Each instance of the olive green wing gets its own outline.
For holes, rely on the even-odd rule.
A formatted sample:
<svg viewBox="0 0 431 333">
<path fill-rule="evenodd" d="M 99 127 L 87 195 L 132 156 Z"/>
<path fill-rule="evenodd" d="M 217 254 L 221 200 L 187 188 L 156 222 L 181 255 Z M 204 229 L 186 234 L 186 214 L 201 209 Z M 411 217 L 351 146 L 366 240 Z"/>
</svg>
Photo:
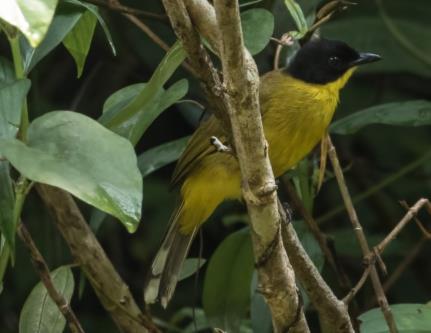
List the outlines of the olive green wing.
<svg viewBox="0 0 431 333">
<path fill-rule="evenodd" d="M 211 116 L 200 125 L 190 139 L 184 152 L 178 161 L 173 174 L 171 182 L 171 186 L 175 186 L 182 183 L 188 175 L 200 162 L 204 157 L 217 151 L 215 148 L 210 142 L 210 137 L 215 136 L 224 143 L 225 141 L 225 137 L 223 129 L 220 122 L 213 116 Z"/>
<path fill-rule="evenodd" d="M 221 142 L 226 144 L 226 136 L 221 123 L 215 116 L 211 116 L 206 121 L 201 124 L 193 135 L 178 162 L 174 171 L 171 183 L 172 187 L 182 183 L 187 176 L 205 156 L 208 156 L 216 151 L 215 147 L 210 142 L 211 136 L 216 136 Z M 281 70 L 280 70 L 267 73 L 261 77 L 260 88 L 260 101 L 262 108 L 262 113 L 265 114 L 265 106 L 267 101 L 271 100 L 273 93 L 273 88 L 277 89 L 278 84 L 286 80 L 286 74 Z"/>
</svg>

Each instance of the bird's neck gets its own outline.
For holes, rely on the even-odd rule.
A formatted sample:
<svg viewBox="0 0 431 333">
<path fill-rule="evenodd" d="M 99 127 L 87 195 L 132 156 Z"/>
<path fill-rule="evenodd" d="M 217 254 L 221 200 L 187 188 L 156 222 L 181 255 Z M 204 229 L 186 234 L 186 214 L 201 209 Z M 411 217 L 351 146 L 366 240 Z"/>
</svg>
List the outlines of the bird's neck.
<svg viewBox="0 0 431 333">
<path fill-rule="evenodd" d="M 356 67 L 353 67 L 346 71 L 341 77 L 334 81 L 328 83 L 324 85 L 325 87 L 326 88 L 332 92 L 338 94 L 339 91 L 344 87 L 351 76 L 356 69 Z"/>
</svg>

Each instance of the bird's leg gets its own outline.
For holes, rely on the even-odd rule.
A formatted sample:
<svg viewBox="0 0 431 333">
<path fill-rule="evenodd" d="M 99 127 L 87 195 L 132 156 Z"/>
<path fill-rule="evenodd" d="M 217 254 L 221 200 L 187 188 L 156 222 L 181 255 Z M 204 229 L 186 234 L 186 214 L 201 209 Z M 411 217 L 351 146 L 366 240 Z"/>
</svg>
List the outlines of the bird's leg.
<svg viewBox="0 0 431 333">
<path fill-rule="evenodd" d="M 282 205 L 281 205 L 286 215 L 286 218 L 282 220 L 287 223 L 285 224 L 287 225 L 292 222 L 293 218 L 293 210 L 289 203 L 287 202 L 282 202 Z"/>
</svg>

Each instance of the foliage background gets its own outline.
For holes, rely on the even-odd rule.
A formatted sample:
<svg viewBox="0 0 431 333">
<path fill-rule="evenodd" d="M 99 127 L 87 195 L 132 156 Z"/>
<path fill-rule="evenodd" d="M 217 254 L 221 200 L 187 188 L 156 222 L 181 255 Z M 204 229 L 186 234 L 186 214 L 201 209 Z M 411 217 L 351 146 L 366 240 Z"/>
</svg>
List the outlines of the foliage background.
<svg viewBox="0 0 431 333">
<path fill-rule="evenodd" d="M 382 54 L 384 60 L 357 73 L 342 93 L 341 104 L 336 114 L 336 120 L 376 104 L 431 98 L 431 39 L 430 2 L 425 0 L 404 1 L 400 0 L 383 1 L 387 14 L 400 30 L 402 35 L 389 31 L 375 1 L 365 0 L 351 7 L 324 26 L 321 33 L 325 37 L 344 40 L 358 49 Z M 81 78 L 77 79 L 75 64 L 63 46 L 59 46 L 38 64 L 31 74 L 32 86 L 29 97 L 30 118 L 33 119 L 51 110 L 71 109 L 97 119 L 100 115 L 104 101 L 115 91 L 130 84 L 147 81 L 165 53 L 144 34 L 119 14 L 101 9 L 102 13 L 111 31 L 118 55 L 113 57 L 100 27 L 96 27 L 96 34 Z M 371 125 L 352 135 L 334 135 L 333 139 L 341 157 L 350 190 L 354 196 L 371 189 L 379 182 L 389 179 L 417 159 L 424 159 L 415 169 L 402 177 L 390 181 L 388 185 L 355 205 L 371 244 L 376 244 L 392 228 L 405 212 L 397 201 L 404 200 L 411 204 L 421 197 L 429 196 L 431 187 L 431 160 L 422 157 L 430 151 L 431 133 L 429 127 Z M 117 269 L 140 301 L 145 274 L 162 236 L 175 202 L 175 191 L 170 191 L 169 182 L 174 165 L 169 165 L 145 177 L 143 218 L 137 233 L 130 235 L 122 225 L 109 218 L 98 231 L 98 237 Z M 15 267 L 8 270 L 0 300 L 0 331 L 6 333 L 17 331 L 20 310 L 26 298 L 38 280 L 23 245 L 18 241 Z M 160 144 L 191 134 L 202 115 L 202 111 L 192 103 L 180 103 L 170 108 L 159 117 L 146 132 L 137 146 L 138 154 Z M 54 268 L 71 262 L 69 253 L 34 190 L 26 203 L 23 217 L 50 266 Z M 427 303 L 431 297 L 429 254 L 430 246 L 428 241 L 416 258 L 387 293 L 390 303 Z M 192 307 L 196 307 L 197 322 L 203 318 L 199 310 L 205 273 L 201 272 L 197 278 L 189 278 L 179 283 L 176 296 L 165 313 L 157 305 L 152 310 L 156 317 L 183 330 L 190 325 Z M 320 225 L 332 239 L 340 261 L 354 282 L 362 273 L 361 256 L 345 212 L 341 212 Z M 203 241 L 202 258 L 210 258 L 221 241 L 232 232 L 243 227 L 245 209 L 238 203 L 225 203 L 204 227 L 201 236 Z M 79 299 L 76 290 L 72 305 L 88 332 L 116 332 L 88 284 Z M 390 275 L 399 262 L 409 253 L 422 237 L 416 226 L 411 224 L 383 255 Z M 335 181 L 330 176 L 312 203 L 314 216 L 318 219 L 342 204 Z M 264 7 L 275 15 L 275 38 L 294 28 L 294 24 L 282 1 L 265 0 L 250 7 Z M 176 40 L 167 22 L 146 19 L 146 23 L 164 40 L 170 45 Z M 261 73 L 271 70 L 275 44 L 271 43 L 255 57 Z M 356 298 L 359 314 L 375 306 L 374 295 L 368 283 Z M 164 11 L 158 1 L 127 1 L 125 5 L 159 13 Z M 204 102 L 197 82 L 191 77 L 188 98 Z M 319 1 L 298 1 L 305 14 L 313 13 Z M 337 290 L 337 283 L 330 269 L 323 265 L 323 274 L 329 284 Z M 1 38 L 0 55 L 10 58 L 9 49 L 5 38 Z M 174 82 L 189 75 L 181 67 L 169 81 Z M 309 309 L 313 333 L 319 325 L 313 311 Z M 309 247 L 319 261 L 320 252 L 312 241 Z M 91 209 L 86 204 L 79 203 L 86 215 L 90 217 Z M 414 46 L 413 50 L 402 43 L 403 36 Z M 192 250 L 193 257 L 198 255 L 199 248 L 196 243 Z M 75 269 L 75 281 L 80 277 Z M 301 222 L 294 222 L 302 230 Z"/>
</svg>

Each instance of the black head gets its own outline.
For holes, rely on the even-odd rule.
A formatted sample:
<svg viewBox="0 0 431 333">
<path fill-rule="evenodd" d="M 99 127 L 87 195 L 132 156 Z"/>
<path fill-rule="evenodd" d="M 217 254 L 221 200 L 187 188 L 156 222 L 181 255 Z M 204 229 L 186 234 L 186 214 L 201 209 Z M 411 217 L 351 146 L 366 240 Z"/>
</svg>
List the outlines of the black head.
<svg viewBox="0 0 431 333">
<path fill-rule="evenodd" d="M 306 82 L 320 84 L 325 84 L 336 80 L 342 76 L 347 70 L 355 66 L 376 61 L 382 59 L 378 55 L 370 53 L 359 53 L 344 42 L 328 40 L 323 38 L 310 41 L 303 46 L 297 53 L 287 68 L 287 72 L 294 77 Z"/>
</svg>

